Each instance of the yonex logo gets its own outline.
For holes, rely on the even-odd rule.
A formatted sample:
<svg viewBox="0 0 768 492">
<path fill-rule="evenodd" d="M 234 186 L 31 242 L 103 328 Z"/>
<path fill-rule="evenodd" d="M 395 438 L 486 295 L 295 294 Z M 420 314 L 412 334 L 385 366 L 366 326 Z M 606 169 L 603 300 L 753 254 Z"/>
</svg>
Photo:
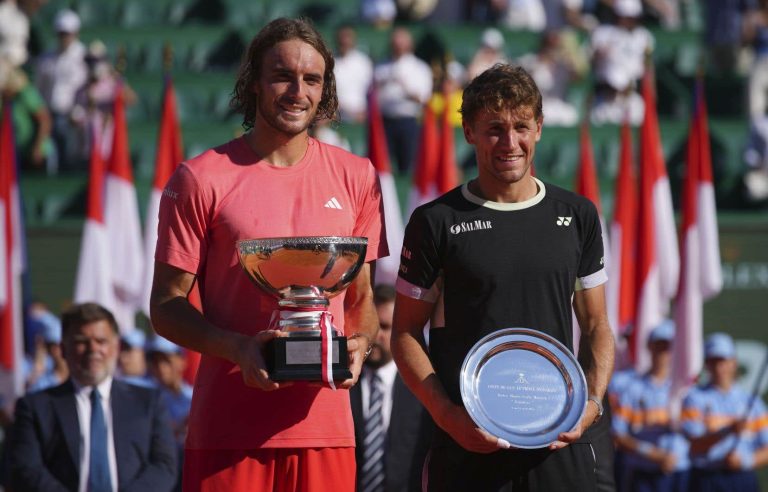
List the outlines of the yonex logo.
<svg viewBox="0 0 768 492">
<path fill-rule="evenodd" d="M 341 210 L 343 208 L 335 197 L 332 197 L 324 206 L 324 207 L 329 208 Z"/>
<path fill-rule="evenodd" d="M 573 217 L 561 217 L 559 216 L 556 223 L 559 226 L 569 226 L 571 222 L 572 218 Z"/>
</svg>

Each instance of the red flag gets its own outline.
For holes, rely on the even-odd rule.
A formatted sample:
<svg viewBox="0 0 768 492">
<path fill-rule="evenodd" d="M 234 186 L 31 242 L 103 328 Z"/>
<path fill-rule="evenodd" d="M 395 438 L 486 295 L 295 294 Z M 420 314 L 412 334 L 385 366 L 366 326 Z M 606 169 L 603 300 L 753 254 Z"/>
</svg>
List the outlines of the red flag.
<svg viewBox="0 0 768 492">
<path fill-rule="evenodd" d="M 149 318 L 149 303 L 154 271 L 154 258 L 157 236 L 159 205 L 163 190 L 172 173 L 183 159 L 183 149 L 180 126 L 178 121 L 175 92 L 170 76 L 165 81 L 162 105 L 162 110 L 156 149 L 154 180 L 147 207 L 144 234 L 145 264 L 141 308 Z"/>
<path fill-rule="evenodd" d="M 675 305 L 675 318 L 677 330 L 674 346 L 672 392 L 679 398 L 693 381 L 701 369 L 703 360 L 703 302 L 719 293 L 722 287 L 722 276 L 718 237 L 714 186 L 713 181 L 706 105 L 704 100 L 703 82 L 699 79 L 696 83 L 694 112 L 691 119 L 687 148 L 686 171 L 683 183 L 682 199 L 681 251 L 682 257 L 679 287 Z"/>
<path fill-rule="evenodd" d="M 430 106 L 425 104 L 424 108 L 420 143 L 413 176 L 413 185 L 409 205 L 409 216 L 415 208 L 436 198 L 437 192 L 435 185 L 440 151 L 439 142 L 439 137 L 434 114 Z"/>
<path fill-rule="evenodd" d="M 23 359 L 23 326 L 21 284 L 21 278 L 24 268 L 23 231 L 16 166 L 15 147 L 11 103 L 4 101 L 0 126 L 0 405 L 7 411 L 12 411 L 16 399 L 24 392 L 22 363 Z"/>
<path fill-rule="evenodd" d="M 619 336 L 625 334 L 635 321 L 636 285 L 635 278 L 637 221 L 638 217 L 637 206 L 637 181 L 634 169 L 632 135 L 628 122 L 626 119 L 621 129 L 621 144 L 619 168 L 614 195 L 614 211 L 611 227 L 611 258 L 607 297 L 609 319 Z M 627 355 L 634 361 L 634 354 L 631 350 Z"/>
<path fill-rule="evenodd" d="M 104 199 L 106 175 L 105 164 L 102 157 L 101 146 L 97 132 L 94 128 L 90 156 L 88 190 L 86 215 L 81 242 L 79 259 L 74 292 L 74 301 L 78 303 L 87 302 L 96 302 L 111 310 L 116 306 L 112 278 L 112 259 L 110 247 L 110 239 L 107 232 L 104 215 Z"/>
<path fill-rule="evenodd" d="M 369 94 L 368 109 L 368 155 L 378 174 L 381 187 L 387 238 L 390 251 L 390 255 L 376 261 L 376 284 L 384 283 L 394 285 L 397 278 L 399 266 L 399 252 L 402 246 L 404 231 L 403 221 L 395 181 L 391 171 L 383 122 L 375 91 L 373 88 Z"/>
<path fill-rule="evenodd" d="M 114 125 L 110 159 L 106 180 L 106 187 L 104 215 L 112 257 L 120 260 L 111 262 L 116 302 L 112 309 L 122 331 L 133 329 L 135 312 L 141 302 L 144 271 L 144 255 L 137 197 L 133 179 L 124 101 L 123 88 L 119 87 L 114 103 L 113 118 Z"/>
<path fill-rule="evenodd" d="M 638 225 L 637 276 L 637 313 L 632 339 L 637 370 L 643 372 L 650 363 L 646 347 L 647 334 L 667 316 L 670 299 L 676 294 L 679 271 L 679 255 L 670 188 L 662 153 L 651 67 L 650 65 L 643 78 L 642 90 L 645 107 L 645 115 L 641 129 L 640 164 L 640 187 Z"/>
<path fill-rule="evenodd" d="M 602 234 L 604 252 L 603 263 L 610 277 L 610 254 L 607 230 L 605 221 L 602 210 L 599 188 L 591 138 L 589 130 L 589 123 L 586 117 L 581 124 L 580 133 L 580 152 L 579 167 L 577 171 L 576 184 L 576 192 L 592 201 L 595 205 L 598 211 Z M 574 351 L 576 352 L 580 335 L 580 330 L 576 319 L 574 316 Z M 616 325 L 611 322 L 611 327 L 616 335 Z"/>
<path fill-rule="evenodd" d="M 439 158 L 436 173 L 436 188 L 439 195 L 443 194 L 458 186 L 459 180 L 455 154 L 454 129 L 451 123 L 451 117 L 449 107 L 450 95 L 445 91 L 442 98 L 445 102 L 441 120 Z"/>
</svg>

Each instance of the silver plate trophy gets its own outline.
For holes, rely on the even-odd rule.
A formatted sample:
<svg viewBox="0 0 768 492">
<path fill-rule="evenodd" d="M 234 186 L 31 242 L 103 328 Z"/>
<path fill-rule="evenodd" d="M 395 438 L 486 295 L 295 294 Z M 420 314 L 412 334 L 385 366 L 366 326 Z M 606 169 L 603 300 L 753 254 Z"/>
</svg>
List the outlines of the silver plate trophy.
<svg viewBox="0 0 768 492">
<path fill-rule="evenodd" d="M 310 236 L 306 237 L 284 237 L 241 240 L 236 245 L 242 267 L 257 285 L 278 299 L 279 311 L 275 311 L 273 327 L 285 332 L 289 336 L 274 339 L 265 348 L 265 356 L 270 378 L 276 381 L 298 380 L 323 381 L 323 362 L 332 367 L 332 379 L 337 381 L 351 378 L 348 363 L 346 339 L 331 326 L 330 347 L 324 360 L 322 330 L 330 323 L 327 311 L 329 300 L 346 289 L 359 272 L 364 262 L 368 238 L 359 237 Z"/>
<path fill-rule="evenodd" d="M 586 381 L 583 371 L 571 351 L 551 336 L 529 328 L 506 328 L 493 333 L 478 341 L 465 357 L 460 374 L 460 388 L 464 406 L 476 424 L 489 433 L 510 443 L 513 447 L 532 449 L 545 447 L 556 440 L 560 433 L 572 430 L 582 418 L 588 398 Z"/>
</svg>

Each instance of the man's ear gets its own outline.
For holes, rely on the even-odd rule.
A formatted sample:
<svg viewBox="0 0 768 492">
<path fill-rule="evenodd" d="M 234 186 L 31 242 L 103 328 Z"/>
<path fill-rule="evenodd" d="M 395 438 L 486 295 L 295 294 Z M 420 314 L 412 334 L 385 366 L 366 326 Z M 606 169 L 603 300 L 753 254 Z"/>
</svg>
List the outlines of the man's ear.
<svg viewBox="0 0 768 492">
<path fill-rule="evenodd" d="M 465 139 L 469 145 L 475 145 L 475 141 L 472 130 L 469 124 L 468 123 L 463 121 L 462 123 L 462 127 Z"/>
</svg>

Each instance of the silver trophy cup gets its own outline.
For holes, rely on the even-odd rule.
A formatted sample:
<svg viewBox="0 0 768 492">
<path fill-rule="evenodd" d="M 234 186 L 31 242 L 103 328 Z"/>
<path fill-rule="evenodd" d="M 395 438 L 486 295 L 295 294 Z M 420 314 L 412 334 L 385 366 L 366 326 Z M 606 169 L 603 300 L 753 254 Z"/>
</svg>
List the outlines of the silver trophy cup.
<svg viewBox="0 0 768 492">
<path fill-rule="evenodd" d="M 265 348 L 265 357 L 271 380 L 278 381 L 300 380 L 319 381 L 323 379 L 322 362 L 322 335 L 323 323 L 327 322 L 329 299 L 339 294 L 348 287 L 359 272 L 364 262 L 367 246 L 367 237 L 308 236 L 304 237 L 286 237 L 240 240 L 236 245 L 242 267 L 252 280 L 261 288 L 278 299 L 279 311 L 275 313 L 275 326 L 288 335 L 270 342 Z M 334 328 L 330 342 L 333 380 L 343 380 L 352 377 L 348 365 L 346 338 Z"/>
</svg>

